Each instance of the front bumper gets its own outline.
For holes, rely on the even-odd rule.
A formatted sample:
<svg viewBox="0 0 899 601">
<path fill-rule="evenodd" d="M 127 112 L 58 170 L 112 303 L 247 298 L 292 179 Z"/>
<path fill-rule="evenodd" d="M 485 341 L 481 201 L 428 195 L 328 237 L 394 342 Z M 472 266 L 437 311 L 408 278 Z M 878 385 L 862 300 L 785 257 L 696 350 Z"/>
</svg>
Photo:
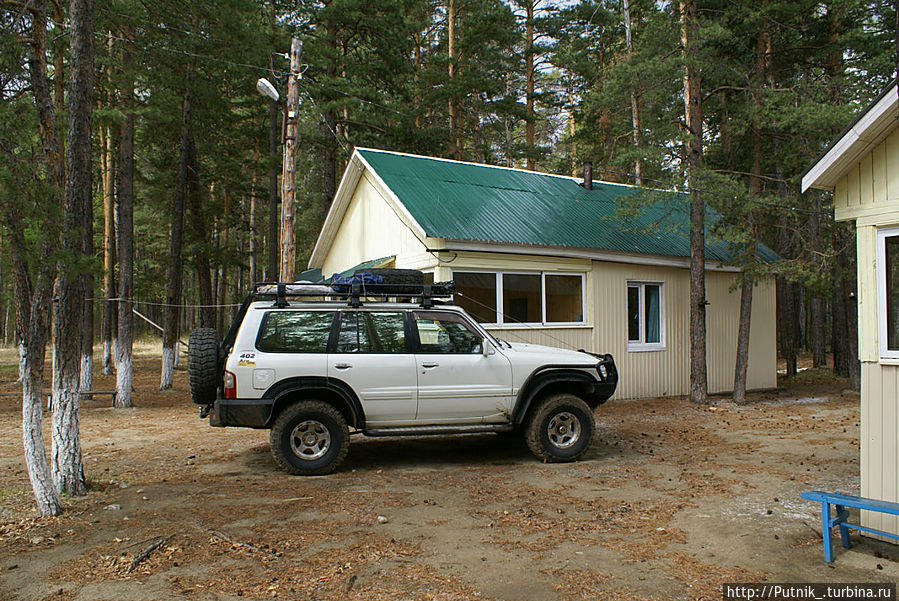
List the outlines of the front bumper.
<svg viewBox="0 0 899 601">
<path fill-rule="evenodd" d="M 616 391 L 619 378 L 618 372 L 613 356 L 609 353 L 604 355 L 595 355 L 601 359 L 596 368 L 600 381 L 594 385 L 594 394 L 597 404 L 605 403 Z"/>
</svg>

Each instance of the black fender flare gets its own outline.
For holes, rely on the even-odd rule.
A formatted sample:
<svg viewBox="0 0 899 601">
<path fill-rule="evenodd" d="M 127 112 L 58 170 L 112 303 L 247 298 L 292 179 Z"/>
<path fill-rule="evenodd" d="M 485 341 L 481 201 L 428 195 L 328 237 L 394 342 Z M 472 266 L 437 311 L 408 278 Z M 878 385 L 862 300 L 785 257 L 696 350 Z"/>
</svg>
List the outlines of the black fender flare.
<svg viewBox="0 0 899 601">
<path fill-rule="evenodd" d="M 345 414 L 348 424 L 358 429 L 365 428 L 365 415 L 359 398 L 348 384 L 338 379 L 326 377 L 308 377 L 288 378 L 278 382 L 272 386 L 264 393 L 263 397 L 273 399 L 272 409 L 267 423 L 269 427 L 279 412 L 285 405 L 290 397 L 299 392 L 305 395 L 315 396 L 316 391 L 322 391 L 327 393 L 327 398 L 319 400 L 333 403 L 336 397 L 338 401 L 336 408 Z"/>
<path fill-rule="evenodd" d="M 512 421 L 515 426 L 521 425 L 533 402 L 547 386 L 561 382 L 573 382 L 586 384 L 592 388 L 597 383 L 597 379 L 585 372 L 578 369 L 573 369 L 569 366 L 563 367 L 545 366 L 534 371 L 524 383 L 518 393 L 515 406 L 512 415 Z M 595 369 L 595 365 L 585 365 L 584 368 Z"/>
</svg>

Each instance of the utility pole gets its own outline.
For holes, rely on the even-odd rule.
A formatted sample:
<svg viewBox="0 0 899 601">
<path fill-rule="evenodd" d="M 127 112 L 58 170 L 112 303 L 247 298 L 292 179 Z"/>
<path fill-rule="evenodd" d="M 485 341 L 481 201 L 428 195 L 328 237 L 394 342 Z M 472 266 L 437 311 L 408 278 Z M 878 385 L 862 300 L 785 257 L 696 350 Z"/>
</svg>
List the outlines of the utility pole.
<svg viewBox="0 0 899 601">
<path fill-rule="evenodd" d="M 281 249 L 280 259 L 279 282 L 294 282 L 295 262 L 295 183 L 298 109 L 299 101 L 299 91 L 300 59 L 302 52 L 302 43 L 295 38 L 291 41 L 290 60 L 290 72 L 288 80 L 288 92 L 286 101 L 284 149 L 282 172 L 282 199 L 280 245 Z"/>
</svg>

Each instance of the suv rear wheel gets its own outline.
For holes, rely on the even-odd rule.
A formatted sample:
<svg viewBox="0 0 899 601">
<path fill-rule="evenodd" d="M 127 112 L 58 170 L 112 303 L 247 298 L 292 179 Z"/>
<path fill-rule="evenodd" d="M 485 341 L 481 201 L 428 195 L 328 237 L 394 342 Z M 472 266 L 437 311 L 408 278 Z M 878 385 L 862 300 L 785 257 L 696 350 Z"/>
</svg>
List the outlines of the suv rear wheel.
<svg viewBox="0 0 899 601">
<path fill-rule="evenodd" d="M 272 454 L 276 463 L 290 473 L 300 475 L 320 475 L 332 472 L 342 463 L 348 453 L 349 437 L 347 424 L 342 414 L 332 406 L 320 401 L 302 401 L 289 406 L 276 418 L 270 433 L 270 442 Z"/>
<path fill-rule="evenodd" d="M 570 394 L 558 394 L 546 398 L 534 411 L 525 427 L 525 437 L 528 447 L 535 456 L 545 462 L 561 462 L 574 461 L 584 453 L 590 444 L 594 429 L 594 420 L 592 412 L 584 401 Z"/>
</svg>

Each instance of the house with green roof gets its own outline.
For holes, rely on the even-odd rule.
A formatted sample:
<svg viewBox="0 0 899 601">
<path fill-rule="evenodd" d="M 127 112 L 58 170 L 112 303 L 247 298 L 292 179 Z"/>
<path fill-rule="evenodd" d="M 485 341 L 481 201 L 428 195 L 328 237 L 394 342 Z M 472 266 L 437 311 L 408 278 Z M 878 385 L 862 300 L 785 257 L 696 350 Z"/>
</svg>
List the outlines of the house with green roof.
<svg viewBox="0 0 899 601">
<path fill-rule="evenodd" d="M 667 201 L 647 203 L 643 189 L 622 184 L 569 177 L 357 147 L 351 157 L 309 261 L 309 269 L 319 269 L 327 276 L 360 266 L 420 269 L 435 281 L 455 280 L 457 293 L 454 299 L 496 336 L 508 340 L 614 354 L 621 376 L 616 398 L 646 398 L 664 395 L 687 395 L 689 390 L 689 243 L 687 206 L 673 193 L 666 193 Z M 706 244 L 708 379 L 710 393 L 732 391 L 739 311 L 739 292 L 731 290 L 739 272 L 727 262 L 732 257 L 727 243 L 709 238 Z M 776 387 L 775 290 L 773 281 L 761 281 L 754 290 L 748 383 L 750 390 Z M 630 196 L 643 207 L 624 218 L 620 209 Z M 760 260 L 776 261 L 774 252 L 762 247 Z"/>
</svg>

